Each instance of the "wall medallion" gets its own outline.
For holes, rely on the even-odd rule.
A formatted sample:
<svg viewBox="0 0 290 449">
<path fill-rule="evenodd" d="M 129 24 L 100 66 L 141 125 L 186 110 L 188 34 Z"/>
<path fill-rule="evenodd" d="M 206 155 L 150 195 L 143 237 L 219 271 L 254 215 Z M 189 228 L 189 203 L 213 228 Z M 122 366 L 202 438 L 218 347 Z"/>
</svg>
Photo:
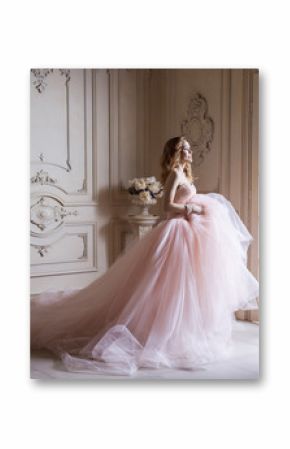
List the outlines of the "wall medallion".
<svg viewBox="0 0 290 449">
<path fill-rule="evenodd" d="M 205 156 L 211 149 L 211 144 L 213 140 L 214 128 L 214 121 L 207 115 L 208 111 L 208 105 L 206 99 L 199 93 L 194 93 L 192 97 L 190 98 L 187 111 L 187 118 L 181 122 L 181 133 L 187 138 L 191 145 L 193 152 L 193 164 L 198 167 L 204 160 Z"/>
</svg>

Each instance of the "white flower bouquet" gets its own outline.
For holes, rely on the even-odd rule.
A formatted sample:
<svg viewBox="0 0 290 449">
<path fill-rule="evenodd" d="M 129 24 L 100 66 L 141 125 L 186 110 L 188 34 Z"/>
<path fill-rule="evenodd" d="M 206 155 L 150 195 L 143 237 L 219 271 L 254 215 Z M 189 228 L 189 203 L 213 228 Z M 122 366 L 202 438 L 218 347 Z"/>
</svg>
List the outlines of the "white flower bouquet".
<svg viewBox="0 0 290 449">
<path fill-rule="evenodd" d="M 163 194 L 163 188 L 162 184 L 158 181 L 156 179 L 153 175 L 152 177 L 139 178 L 135 178 L 128 181 L 128 191 L 132 199 L 132 204 L 143 205 L 149 205 L 156 204 L 158 198 L 161 198 Z"/>
</svg>

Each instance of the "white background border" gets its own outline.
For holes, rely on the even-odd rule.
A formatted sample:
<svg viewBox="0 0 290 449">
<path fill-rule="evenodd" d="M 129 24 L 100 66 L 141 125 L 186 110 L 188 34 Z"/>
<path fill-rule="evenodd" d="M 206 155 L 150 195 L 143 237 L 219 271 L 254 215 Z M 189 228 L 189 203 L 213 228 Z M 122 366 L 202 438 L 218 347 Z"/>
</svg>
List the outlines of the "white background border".
<svg viewBox="0 0 290 449">
<path fill-rule="evenodd" d="M 72 1 L 11 1 L 1 8 L 1 143 L 2 172 L 1 177 L 2 245 L 1 294 L 1 402 L 3 413 L 1 439 L 4 448 L 84 448 L 204 448 L 221 447 L 225 449 L 264 446 L 287 447 L 289 412 L 282 409 L 289 401 L 289 264 L 289 125 L 289 16 L 286 10 L 287 1 L 263 2 L 252 1 L 156 1 Z M 83 68 L 98 67 L 259 68 L 260 72 L 260 119 L 261 297 L 261 380 L 257 382 L 218 381 L 141 383 L 133 382 L 42 382 L 29 380 L 29 218 L 29 71 L 31 67 L 64 67 Z"/>
</svg>

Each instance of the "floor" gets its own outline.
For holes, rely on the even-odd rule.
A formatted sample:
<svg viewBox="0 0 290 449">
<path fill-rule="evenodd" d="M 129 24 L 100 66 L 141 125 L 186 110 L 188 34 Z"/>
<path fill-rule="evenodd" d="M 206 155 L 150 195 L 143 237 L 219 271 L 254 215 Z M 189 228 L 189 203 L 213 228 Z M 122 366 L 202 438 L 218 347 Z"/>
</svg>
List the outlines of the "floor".
<svg viewBox="0 0 290 449">
<path fill-rule="evenodd" d="M 66 371 L 61 361 L 53 358 L 49 352 L 43 351 L 33 352 L 31 356 L 31 373 L 30 377 L 33 379 L 86 380 L 158 380 L 213 380 L 217 379 L 232 380 L 255 380 L 259 379 L 259 326 L 254 323 L 235 321 L 233 331 L 233 346 L 231 358 L 225 361 L 215 362 L 194 370 L 184 370 L 160 369 L 156 370 L 148 369 L 141 369 L 133 376 L 107 376 L 95 374 L 91 374 L 73 373 Z"/>
</svg>

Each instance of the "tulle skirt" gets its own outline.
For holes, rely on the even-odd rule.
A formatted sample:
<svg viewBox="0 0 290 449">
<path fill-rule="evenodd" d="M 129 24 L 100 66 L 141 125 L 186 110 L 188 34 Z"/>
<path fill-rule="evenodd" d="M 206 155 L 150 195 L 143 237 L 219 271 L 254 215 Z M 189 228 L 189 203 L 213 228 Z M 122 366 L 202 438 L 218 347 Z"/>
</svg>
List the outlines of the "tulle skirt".
<svg viewBox="0 0 290 449">
<path fill-rule="evenodd" d="M 231 349 L 231 336 L 235 310 L 257 309 L 258 282 L 247 268 L 247 251 L 252 237 L 229 201 L 220 194 L 195 194 L 194 201 L 205 206 L 205 215 L 192 214 L 188 220 L 179 215 L 164 219 L 142 239 L 136 242 L 116 260 L 106 273 L 83 289 L 46 290 L 31 301 L 31 348 L 48 348 L 61 358 L 67 370 L 77 372 L 93 372 L 103 374 L 133 375 L 139 368 L 155 368 L 164 367 L 189 369 L 229 357 Z"/>
</svg>

